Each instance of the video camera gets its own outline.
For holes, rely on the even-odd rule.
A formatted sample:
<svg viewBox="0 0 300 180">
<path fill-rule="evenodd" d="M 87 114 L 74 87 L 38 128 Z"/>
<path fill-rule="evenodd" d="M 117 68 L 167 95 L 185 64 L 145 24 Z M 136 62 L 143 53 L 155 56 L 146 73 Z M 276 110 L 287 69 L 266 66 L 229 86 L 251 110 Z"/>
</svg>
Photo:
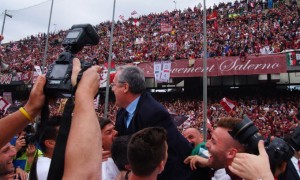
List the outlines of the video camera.
<svg viewBox="0 0 300 180">
<path fill-rule="evenodd" d="M 282 162 L 286 162 L 291 159 L 295 152 L 300 150 L 300 126 L 296 128 L 294 132 L 290 138 L 281 139 L 276 137 L 271 140 L 269 139 L 265 140 L 263 138 L 258 132 L 257 128 L 251 120 L 245 115 L 242 121 L 237 125 L 235 127 L 232 131 L 229 131 L 229 133 L 232 137 L 240 142 L 246 148 L 246 152 L 253 154 L 258 154 L 258 143 L 260 139 L 265 141 L 265 148 L 267 153 L 269 157 L 270 166 L 273 173 L 274 174 L 276 167 L 280 165 Z"/>
<path fill-rule="evenodd" d="M 46 74 L 46 78 L 47 80 L 45 88 L 45 93 L 49 98 L 49 96 L 54 97 L 65 97 L 69 94 L 71 94 L 73 89 L 71 84 L 72 66 L 72 61 L 75 56 L 75 54 L 82 50 L 84 46 L 90 46 L 98 44 L 100 38 L 95 29 L 89 24 L 81 24 L 77 25 L 73 25 L 69 31 L 66 37 L 63 41 L 62 44 L 65 49 L 65 51 L 61 53 L 56 61 L 48 67 L 48 70 Z M 81 60 L 81 66 L 82 72 L 92 66 L 92 64 Z M 78 80 L 80 80 L 80 75 Z"/>
</svg>

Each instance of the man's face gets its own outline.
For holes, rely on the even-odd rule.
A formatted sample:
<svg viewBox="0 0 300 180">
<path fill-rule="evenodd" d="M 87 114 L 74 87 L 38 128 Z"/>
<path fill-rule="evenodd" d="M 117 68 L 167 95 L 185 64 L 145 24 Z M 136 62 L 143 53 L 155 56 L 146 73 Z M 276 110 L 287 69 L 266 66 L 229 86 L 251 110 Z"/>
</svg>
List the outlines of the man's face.
<svg viewBox="0 0 300 180">
<path fill-rule="evenodd" d="M 114 128 L 116 127 L 111 123 L 107 124 L 101 131 L 102 137 L 102 144 L 103 150 L 110 151 L 111 149 L 112 144 L 114 139 L 117 135 L 117 131 Z"/>
<path fill-rule="evenodd" d="M 228 143 L 232 137 L 229 134 L 226 128 L 217 127 L 213 132 L 212 130 L 212 137 L 206 144 L 206 146 L 210 154 L 209 161 L 208 159 L 209 167 L 216 169 L 219 169 L 224 168 L 227 166 L 228 162 L 227 154 L 229 149 L 229 143 Z"/>
<path fill-rule="evenodd" d="M 120 71 L 118 71 L 115 76 L 112 83 L 111 84 L 112 90 L 114 93 L 116 100 L 116 105 L 119 107 L 127 108 L 126 107 L 124 104 L 125 97 L 123 96 L 125 95 L 124 90 L 124 83 L 120 83 L 118 80 L 118 77 L 120 73 Z"/>
<path fill-rule="evenodd" d="M 199 133 L 201 132 L 197 132 L 198 130 L 193 128 L 189 128 L 187 129 L 183 132 L 183 136 L 191 143 L 195 146 L 196 146 L 202 142 L 203 142 L 203 136 Z"/>
<path fill-rule="evenodd" d="M 16 151 L 14 147 L 9 143 L 5 144 L 0 150 L 0 175 L 4 175 L 9 174 L 13 172 L 14 172 L 14 167 L 12 162 L 15 155 L 16 155 Z"/>
</svg>

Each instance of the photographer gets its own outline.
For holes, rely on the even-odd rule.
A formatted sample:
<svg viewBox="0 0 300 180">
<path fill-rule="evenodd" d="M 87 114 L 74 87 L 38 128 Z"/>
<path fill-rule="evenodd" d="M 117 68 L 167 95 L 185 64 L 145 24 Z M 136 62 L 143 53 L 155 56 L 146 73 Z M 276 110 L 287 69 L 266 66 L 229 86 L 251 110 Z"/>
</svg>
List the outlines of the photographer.
<svg viewBox="0 0 300 180">
<path fill-rule="evenodd" d="M 101 164 L 101 145 L 101 138 L 94 138 L 96 136 L 101 137 L 101 132 L 97 117 L 93 106 L 94 96 L 98 92 L 99 82 L 99 73 L 101 68 L 98 66 L 94 66 L 84 72 L 82 78 L 77 87 L 77 90 L 75 94 L 75 100 L 76 98 L 75 107 L 73 113 L 72 123 L 66 149 L 65 164 L 64 178 L 75 179 L 99 179 L 101 173 L 100 172 L 99 167 Z M 27 117 L 35 117 L 40 110 L 44 102 L 45 96 L 43 92 L 43 88 L 46 82 L 45 76 L 39 76 L 31 92 L 28 102 L 24 107 L 27 112 L 26 117 L 20 110 L 0 120 L 0 130 L 1 134 L 0 143 L 2 148 L 16 133 L 21 131 L 30 122 Z M 80 70 L 80 60 L 75 58 L 73 62 L 72 84 L 75 85 L 77 76 Z M 1 166 L 6 164 L 0 164 Z"/>
<path fill-rule="evenodd" d="M 35 157 L 38 157 L 42 155 L 42 152 L 38 149 L 34 143 L 35 140 L 33 134 L 35 133 L 32 125 L 28 125 L 22 130 L 24 131 L 20 132 L 18 138 L 16 142 L 16 146 L 17 154 L 13 162 L 15 167 L 18 167 L 24 170 L 28 173 L 30 171 L 31 167 L 32 164 Z"/>
<path fill-rule="evenodd" d="M 210 156 L 208 159 L 201 157 L 197 155 L 186 158 L 185 161 L 186 164 L 190 164 L 191 169 L 195 169 L 198 167 L 209 167 L 215 170 L 220 170 L 218 169 L 226 168 L 226 172 L 230 177 L 232 179 L 240 179 L 239 177 L 228 170 L 228 167 L 232 162 L 236 154 L 240 152 L 246 152 L 243 146 L 229 134 L 229 131 L 233 129 L 237 124 L 241 122 L 241 119 L 231 118 L 221 118 L 217 123 L 217 127 L 212 131 L 212 135 L 211 139 L 207 141 L 206 146 L 209 152 Z"/>
</svg>

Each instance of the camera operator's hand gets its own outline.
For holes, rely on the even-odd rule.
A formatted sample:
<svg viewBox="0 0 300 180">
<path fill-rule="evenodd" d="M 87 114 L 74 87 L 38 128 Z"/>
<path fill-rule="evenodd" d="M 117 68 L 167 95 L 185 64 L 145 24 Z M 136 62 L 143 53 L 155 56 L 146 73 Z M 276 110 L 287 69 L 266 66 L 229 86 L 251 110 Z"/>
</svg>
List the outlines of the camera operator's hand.
<svg viewBox="0 0 300 180">
<path fill-rule="evenodd" d="M 94 97 L 98 91 L 100 78 L 99 74 L 101 70 L 100 66 L 92 66 L 92 67 L 87 69 L 83 74 L 82 77 L 77 86 L 76 94 L 81 94 L 83 95 L 92 97 L 94 100 Z M 73 60 L 73 67 L 71 79 L 73 87 L 74 86 L 75 86 L 77 82 L 77 77 L 81 69 L 81 65 L 79 59 L 75 58 Z M 80 92 L 80 91 L 84 91 L 85 92 Z"/>
<path fill-rule="evenodd" d="M 23 135 L 21 136 L 19 136 L 16 141 L 15 147 L 17 151 L 17 152 L 23 147 L 26 145 L 26 141 Z"/>
<path fill-rule="evenodd" d="M 32 118 L 36 117 L 39 112 L 44 104 L 45 98 L 44 91 L 43 91 L 45 83 L 46 83 L 46 79 L 45 75 L 39 75 L 32 89 L 30 94 L 29 99 L 24 107 L 29 114 Z"/>
<path fill-rule="evenodd" d="M 242 178 L 248 180 L 256 179 L 260 179 L 273 180 L 274 178 L 271 171 L 269 162 L 268 153 L 267 155 L 264 145 L 264 143 L 261 139 L 258 144 L 259 154 L 260 155 L 256 155 L 245 153 L 237 153 L 233 161 L 229 166 L 229 170 L 233 173 Z"/>
<path fill-rule="evenodd" d="M 191 171 L 192 170 L 196 170 L 198 166 L 199 167 L 207 167 L 208 165 L 208 159 L 202 157 L 197 155 L 195 155 L 187 157 L 184 161 L 185 164 L 190 164 Z"/>
<path fill-rule="evenodd" d="M 99 87 L 99 83 L 100 77 L 99 78 L 100 66 L 94 66 L 89 68 L 83 73 L 82 77 L 77 86 L 77 89 L 75 95 L 75 106 L 73 112 L 72 122 L 68 139 L 66 149 L 65 155 L 65 159 L 64 172 L 63 179 L 91 179 L 93 176 L 93 179 L 97 179 L 101 176 L 101 172 L 99 166 L 101 162 L 102 157 L 101 146 L 102 148 L 101 137 L 101 131 L 98 119 L 94 107 L 94 97 L 98 91 Z M 73 58 L 73 67 L 72 74 L 71 78 L 73 87 L 75 85 L 77 80 L 77 76 L 80 70 L 80 62 L 77 58 Z M 86 171 L 81 171 L 82 167 L 84 167 Z M 92 143 L 93 148 L 90 147 Z M 79 163 L 81 167 L 78 166 Z"/>
</svg>

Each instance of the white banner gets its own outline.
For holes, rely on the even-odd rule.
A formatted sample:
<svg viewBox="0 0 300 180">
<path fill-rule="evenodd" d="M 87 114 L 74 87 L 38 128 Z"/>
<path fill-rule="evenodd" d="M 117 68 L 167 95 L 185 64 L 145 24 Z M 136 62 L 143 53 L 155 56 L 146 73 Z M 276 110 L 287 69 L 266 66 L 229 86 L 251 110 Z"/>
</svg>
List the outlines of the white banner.
<svg viewBox="0 0 300 180">
<path fill-rule="evenodd" d="M 162 66 L 161 62 L 154 62 L 154 73 L 155 81 L 160 81 L 161 73 L 161 66 Z"/>
<path fill-rule="evenodd" d="M 163 67 L 161 75 L 161 81 L 164 82 L 168 82 L 170 78 L 171 68 L 171 62 L 169 61 L 164 61 L 163 63 Z"/>
</svg>

